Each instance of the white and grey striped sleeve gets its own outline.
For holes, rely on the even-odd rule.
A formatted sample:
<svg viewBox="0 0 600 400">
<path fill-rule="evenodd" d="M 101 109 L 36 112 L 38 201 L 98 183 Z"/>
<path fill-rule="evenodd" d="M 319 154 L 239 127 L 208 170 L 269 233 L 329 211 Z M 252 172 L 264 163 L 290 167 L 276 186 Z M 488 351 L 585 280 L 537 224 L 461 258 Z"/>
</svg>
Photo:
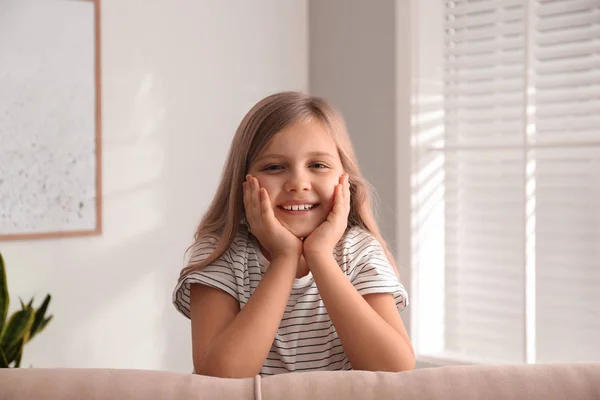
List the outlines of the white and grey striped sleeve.
<svg viewBox="0 0 600 400">
<path fill-rule="evenodd" d="M 393 266 L 389 261 L 380 243 L 369 232 L 363 231 L 354 237 L 349 252 L 351 256 L 351 264 L 352 270 L 350 274 L 351 283 L 361 295 L 377 293 L 388 293 L 393 294 L 398 311 L 402 311 L 408 304 L 408 298 L 406 290 L 399 280 Z"/>
<path fill-rule="evenodd" d="M 190 285 L 196 283 L 201 284 L 218 289 L 222 290 L 238 300 L 238 290 L 235 275 L 227 251 L 216 260 L 199 271 L 192 272 L 179 280 L 173 293 L 173 302 L 176 308 L 186 317 L 190 318 Z M 210 237 L 206 237 L 197 242 L 192 249 L 192 254 L 187 264 L 188 266 L 200 263 L 206 259 L 213 251 L 216 247 L 216 238 Z"/>
</svg>

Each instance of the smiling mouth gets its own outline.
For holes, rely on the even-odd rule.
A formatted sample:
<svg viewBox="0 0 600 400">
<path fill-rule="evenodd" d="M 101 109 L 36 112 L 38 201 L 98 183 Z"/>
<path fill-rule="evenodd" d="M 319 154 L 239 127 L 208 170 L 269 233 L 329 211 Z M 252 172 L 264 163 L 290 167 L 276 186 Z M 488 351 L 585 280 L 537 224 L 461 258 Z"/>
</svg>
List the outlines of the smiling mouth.
<svg viewBox="0 0 600 400">
<path fill-rule="evenodd" d="M 295 214 L 306 213 L 313 210 L 319 206 L 319 204 L 312 204 L 310 205 L 304 205 L 282 206 L 278 206 L 279 209 L 287 213 Z"/>
</svg>

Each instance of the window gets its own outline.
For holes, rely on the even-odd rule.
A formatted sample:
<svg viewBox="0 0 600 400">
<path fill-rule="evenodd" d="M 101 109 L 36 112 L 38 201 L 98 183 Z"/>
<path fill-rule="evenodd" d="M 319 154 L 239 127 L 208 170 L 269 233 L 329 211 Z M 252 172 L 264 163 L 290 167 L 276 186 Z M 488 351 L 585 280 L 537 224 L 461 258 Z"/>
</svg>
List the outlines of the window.
<svg viewBox="0 0 600 400">
<path fill-rule="evenodd" d="M 412 141 L 413 153 L 413 261 L 412 270 L 413 338 L 418 355 L 461 362 L 527 363 L 600 361 L 600 0 L 419 0 L 417 8 L 415 86 Z"/>
</svg>

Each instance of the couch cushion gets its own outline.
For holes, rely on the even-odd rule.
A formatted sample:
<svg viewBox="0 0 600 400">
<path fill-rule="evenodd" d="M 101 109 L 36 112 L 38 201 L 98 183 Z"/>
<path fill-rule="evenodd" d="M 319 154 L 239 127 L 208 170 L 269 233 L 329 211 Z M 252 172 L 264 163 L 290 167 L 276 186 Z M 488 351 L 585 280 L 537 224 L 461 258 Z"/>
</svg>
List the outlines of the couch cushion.
<svg viewBox="0 0 600 400">
<path fill-rule="evenodd" d="M 159 371 L 113 369 L 50 369 L 29 368 L 25 369 L 0 369 L 0 400 L 113 400 L 117 399 L 144 400 L 174 399 L 178 400 L 215 399 L 231 399 L 250 400 L 254 399 L 254 379 L 225 379 L 188 374 Z"/>
<path fill-rule="evenodd" d="M 313 372 L 286 374 L 266 377 L 262 381 L 262 400 L 284 399 L 288 400 L 305 399 L 317 400 L 386 399 L 418 400 L 435 399 L 484 399 L 488 400 L 523 399 L 557 400 L 572 399 L 600 399 L 600 364 L 541 365 L 496 365 L 457 366 L 421 369 L 408 372 L 394 373 L 355 371 L 341 372 Z"/>
</svg>

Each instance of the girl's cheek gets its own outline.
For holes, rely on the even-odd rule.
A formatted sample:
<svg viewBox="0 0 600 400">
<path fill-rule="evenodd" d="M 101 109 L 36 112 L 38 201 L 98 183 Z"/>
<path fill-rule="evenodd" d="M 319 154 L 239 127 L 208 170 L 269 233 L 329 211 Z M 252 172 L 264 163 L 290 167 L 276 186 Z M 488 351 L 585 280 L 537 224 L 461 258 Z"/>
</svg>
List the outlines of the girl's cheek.
<svg viewBox="0 0 600 400">
<path fill-rule="evenodd" d="M 271 186 L 269 180 L 263 177 L 259 176 L 256 177 L 259 183 L 259 185 L 261 188 L 265 188 L 270 195 L 270 187 Z"/>
<path fill-rule="evenodd" d="M 332 189 L 327 192 L 326 197 L 326 202 L 328 206 L 332 206 L 335 200 L 335 185 Z"/>
<path fill-rule="evenodd" d="M 268 194 L 271 201 L 272 203 L 275 197 L 276 193 L 276 192 L 275 188 L 270 180 L 266 179 L 260 180 L 259 178 L 259 183 L 261 188 L 265 188 Z"/>
</svg>

